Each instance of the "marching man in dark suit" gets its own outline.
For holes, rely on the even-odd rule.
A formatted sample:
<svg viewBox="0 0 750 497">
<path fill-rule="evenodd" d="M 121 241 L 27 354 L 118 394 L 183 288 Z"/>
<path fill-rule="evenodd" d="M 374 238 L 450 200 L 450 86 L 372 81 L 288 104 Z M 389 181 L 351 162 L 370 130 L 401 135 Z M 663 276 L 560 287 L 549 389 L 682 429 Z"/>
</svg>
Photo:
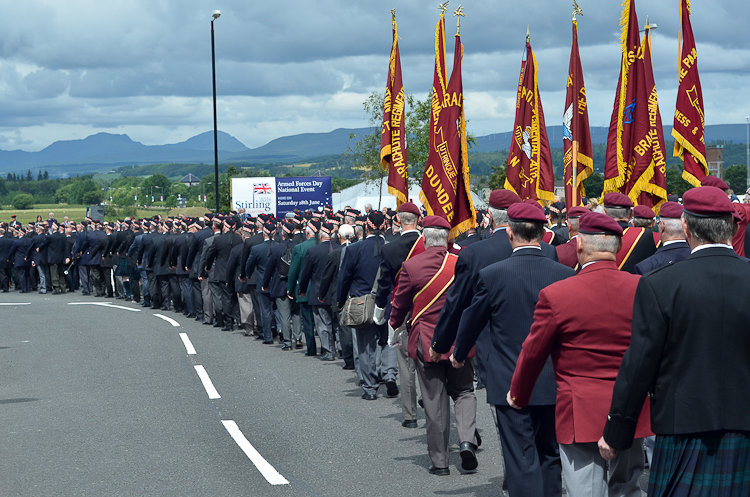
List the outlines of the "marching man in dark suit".
<svg viewBox="0 0 750 497">
<path fill-rule="evenodd" d="M 318 299 L 320 285 L 328 258 L 333 249 L 331 241 L 331 234 L 334 229 L 332 224 L 322 223 L 320 228 L 319 237 L 320 243 L 308 249 L 300 272 L 299 281 L 300 295 L 306 294 L 303 289 L 309 289 L 308 302 L 313 314 L 316 329 L 321 340 L 321 361 L 334 361 L 336 356 L 335 331 L 332 314 L 330 291 L 322 301 Z"/>
<path fill-rule="evenodd" d="M 597 497 L 616 496 L 641 497 L 638 480 L 645 466 L 640 442 L 609 463 L 609 475 L 606 461 L 600 456 L 597 444 L 607 417 L 612 391 L 621 360 L 630 342 L 632 314 L 632 303 L 639 277 L 617 269 L 615 257 L 621 242 L 622 229 L 614 220 L 603 214 L 587 213 L 579 218 L 579 235 L 574 242 L 582 268 L 578 275 L 552 284 L 541 290 L 534 314 L 534 321 L 517 362 L 507 400 L 508 404 L 517 409 L 528 406 L 537 379 L 551 355 L 557 384 L 555 428 L 568 495 Z M 637 437 L 650 435 L 648 412 L 640 416 Z M 585 313 L 579 306 L 585 303 Z"/>
<path fill-rule="evenodd" d="M 394 284 L 397 280 L 403 262 L 414 253 L 415 245 L 420 235 L 417 228 L 420 217 L 420 212 L 416 205 L 410 202 L 405 202 L 399 206 L 397 216 L 402 227 L 401 234 L 383 247 L 381 253 L 380 274 L 376 296 L 375 322 L 383 325 L 388 318 L 387 308 Z M 381 354 L 382 362 L 387 364 L 391 360 L 390 368 L 395 369 L 396 365 L 392 364 L 394 357 L 397 362 L 401 387 L 404 420 L 401 426 L 416 428 L 417 411 L 415 365 L 413 361 L 409 356 L 405 347 L 406 340 L 405 331 L 398 333 L 405 337 L 397 340 L 403 343 L 395 351 L 384 343 L 381 347 Z M 388 397 L 394 397 L 399 394 L 399 390 L 394 380 L 386 383 Z M 381 336 L 381 344 L 386 341 Z"/>
<path fill-rule="evenodd" d="M 575 239 L 578 234 L 579 220 L 582 215 L 590 212 L 587 208 L 576 206 L 567 211 L 567 215 L 568 223 L 567 223 L 570 240 L 565 243 L 555 247 L 559 262 L 567 266 L 575 269 L 578 264 L 577 245 Z"/>
<path fill-rule="evenodd" d="M 389 324 L 394 329 L 400 328 L 411 313 L 408 347 L 409 356 L 416 364 L 425 409 L 428 450 L 432 464 L 429 469 L 430 473 L 440 475 L 450 475 L 448 446 L 450 426 L 450 412 L 449 397 L 453 399 L 455 406 L 456 424 L 460 442 L 460 454 L 463 469 L 469 471 L 475 470 L 477 466 L 475 451 L 477 444 L 475 435 L 477 403 L 473 387 L 473 367 L 469 366 L 459 369 L 452 368 L 449 361 L 450 353 L 444 354 L 436 361 L 427 353 L 432 343 L 434 327 L 446 297 L 446 292 L 453 280 L 457 257 L 447 252 L 448 237 L 451 227 L 447 221 L 437 216 L 427 216 L 423 222 L 425 251 L 403 263 L 397 288 L 393 296 Z"/>
<path fill-rule="evenodd" d="M 635 293 L 631 343 L 624 357 L 615 383 L 610 410 L 599 445 L 602 456 L 608 460 L 630 448 L 637 433 L 636 422 L 646 396 L 650 399 L 651 426 L 656 438 L 648 492 L 652 496 L 750 495 L 750 419 L 747 406 L 750 390 L 750 339 L 748 334 L 750 290 L 750 264 L 735 253 L 732 246 L 733 224 L 740 219 L 723 190 L 713 187 L 699 187 L 684 193 L 682 226 L 692 253 L 685 261 L 656 270 L 642 277 Z"/>
<path fill-rule="evenodd" d="M 683 206 L 676 202 L 668 202 L 662 205 L 660 212 L 660 219 L 658 225 L 658 231 L 661 243 L 655 254 L 639 263 L 635 267 L 635 273 L 642 275 L 664 266 L 685 260 L 690 254 L 690 248 L 685 240 L 685 235 L 682 229 L 681 220 L 683 212 Z"/>
<path fill-rule="evenodd" d="M 604 212 L 616 221 L 623 228 L 622 247 L 615 258 L 619 269 L 632 273 L 635 273 L 635 265 L 654 254 L 656 250 L 654 239 L 651 231 L 641 227 L 630 227 L 628 223 L 633 219 L 632 209 L 634 205 L 628 196 L 617 192 L 612 192 L 605 195 L 603 199 Z"/>
<path fill-rule="evenodd" d="M 508 222 L 507 235 L 513 254 L 507 259 L 488 266 L 479 272 L 476 290 L 471 306 L 463 313 L 458 329 L 452 361 L 456 367 L 461 367 L 478 337 L 489 323 L 489 350 L 487 364 L 487 402 L 495 406 L 510 496 L 560 497 L 562 489 L 559 449 L 555 435 L 555 407 L 556 387 L 551 361 L 547 360 L 527 407 L 518 412 L 507 404 L 506 397 L 521 347 L 530 330 L 539 293 L 546 286 L 574 275 L 573 270 L 545 257 L 540 248 L 545 231 L 546 218 L 541 209 L 529 204 L 517 203 L 507 208 Z"/>
</svg>

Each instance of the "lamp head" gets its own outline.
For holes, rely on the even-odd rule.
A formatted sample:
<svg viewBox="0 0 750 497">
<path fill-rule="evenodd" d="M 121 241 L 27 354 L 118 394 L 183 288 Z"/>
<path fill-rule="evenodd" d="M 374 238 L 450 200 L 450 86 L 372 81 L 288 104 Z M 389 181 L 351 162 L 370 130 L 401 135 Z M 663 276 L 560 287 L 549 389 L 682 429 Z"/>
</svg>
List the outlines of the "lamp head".
<svg viewBox="0 0 750 497">
<path fill-rule="evenodd" d="M 221 15 L 221 14 L 220 10 L 214 10 L 212 13 L 212 17 L 214 20 L 218 19 Z"/>
</svg>

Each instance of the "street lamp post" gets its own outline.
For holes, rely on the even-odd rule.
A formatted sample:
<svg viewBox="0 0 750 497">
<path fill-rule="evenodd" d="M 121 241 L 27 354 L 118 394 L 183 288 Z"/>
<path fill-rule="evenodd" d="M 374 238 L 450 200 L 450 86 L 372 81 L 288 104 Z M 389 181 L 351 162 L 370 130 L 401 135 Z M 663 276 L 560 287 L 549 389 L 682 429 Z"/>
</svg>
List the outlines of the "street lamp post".
<svg viewBox="0 0 750 497">
<path fill-rule="evenodd" d="M 216 87 L 215 62 L 214 24 L 214 21 L 219 18 L 221 14 L 219 10 L 214 10 L 212 14 L 211 27 L 212 69 L 213 93 L 213 112 L 214 134 L 215 175 L 215 186 L 216 212 L 219 213 L 219 186 L 218 153 L 218 141 L 217 118 Z"/>
</svg>

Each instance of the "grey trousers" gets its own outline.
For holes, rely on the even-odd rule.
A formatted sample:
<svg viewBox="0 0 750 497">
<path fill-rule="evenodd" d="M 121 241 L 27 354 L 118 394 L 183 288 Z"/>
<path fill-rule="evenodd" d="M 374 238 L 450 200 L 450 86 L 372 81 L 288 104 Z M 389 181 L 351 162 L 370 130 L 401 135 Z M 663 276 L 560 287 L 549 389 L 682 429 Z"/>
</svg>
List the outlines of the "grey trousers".
<svg viewBox="0 0 750 497">
<path fill-rule="evenodd" d="M 456 369 L 446 360 L 435 363 L 427 363 L 417 360 L 416 365 L 425 410 L 428 451 L 432 464 L 439 468 L 447 468 L 449 464 L 449 452 L 448 448 L 450 427 L 450 409 L 449 398 L 453 399 L 459 443 L 468 442 L 476 444 L 476 412 L 477 402 L 473 386 L 473 368 L 468 360 L 462 368 Z"/>
<path fill-rule="evenodd" d="M 396 353 L 398 361 L 398 366 L 400 385 L 400 390 L 402 405 L 402 409 L 404 420 L 417 420 L 417 415 L 416 368 L 415 361 L 408 356 L 408 333 L 404 330 L 401 331 L 401 346 L 396 349 Z"/>
<path fill-rule="evenodd" d="M 301 340 L 301 318 L 299 309 L 299 305 L 284 295 L 275 299 L 281 325 L 281 330 L 276 330 L 281 332 L 284 345 L 291 346 L 293 340 Z"/>
<path fill-rule="evenodd" d="M 635 439 L 630 449 L 619 452 L 617 457 L 609 461 L 609 478 L 607 478 L 607 461 L 602 458 L 596 442 L 586 443 L 560 444 L 560 455 L 567 491 L 568 497 L 641 497 L 641 491 L 638 480 L 644 470 L 644 457 L 642 445 L 642 439 Z"/>
<path fill-rule="evenodd" d="M 332 325 L 332 313 L 331 306 L 323 305 L 318 306 L 310 306 L 312 311 L 316 329 L 320 338 L 321 344 L 321 353 L 324 358 L 329 358 L 334 359 L 336 355 L 335 338 Z"/>
<path fill-rule="evenodd" d="M 366 328 L 361 328 L 356 330 L 356 334 L 357 350 L 359 358 L 359 372 L 361 372 L 362 387 L 365 393 L 370 394 L 376 394 L 378 390 L 379 386 L 377 375 L 376 355 L 379 346 L 380 328 L 374 324 Z"/>
<path fill-rule="evenodd" d="M 88 273 L 88 266 L 80 264 L 78 265 L 79 279 L 80 283 L 82 292 L 91 293 L 90 279 Z"/>
<path fill-rule="evenodd" d="M 237 293 L 240 316 L 240 320 L 239 324 L 242 329 L 244 329 L 246 334 L 249 334 L 256 329 L 254 305 L 251 293 Z"/>
<path fill-rule="evenodd" d="M 214 305 L 212 297 L 208 279 L 204 279 L 200 281 L 201 285 L 201 292 L 203 304 L 204 320 L 202 322 L 213 323 L 214 319 Z"/>
<path fill-rule="evenodd" d="M 385 382 L 395 382 L 398 372 L 398 361 L 396 349 L 391 348 L 388 344 L 388 324 L 383 325 L 378 327 L 379 331 L 378 346 L 379 344 L 379 361 L 377 364 L 379 375 Z"/>
<path fill-rule="evenodd" d="M 53 290 L 62 293 L 66 293 L 66 282 L 64 273 L 64 270 L 67 266 L 63 264 L 50 264 L 50 270 L 51 282 Z"/>
</svg>

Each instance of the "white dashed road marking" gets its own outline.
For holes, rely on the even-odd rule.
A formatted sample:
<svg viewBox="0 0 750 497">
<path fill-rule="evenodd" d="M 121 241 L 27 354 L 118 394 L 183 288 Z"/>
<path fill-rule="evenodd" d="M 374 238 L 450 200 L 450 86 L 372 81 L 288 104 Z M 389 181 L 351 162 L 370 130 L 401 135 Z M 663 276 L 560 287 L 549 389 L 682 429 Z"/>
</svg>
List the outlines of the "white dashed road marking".
<svg viewBox="0 0 750 497">
<path fill-rule="evenodd" d="M 170 323 L 174 327 L 179 327 L 180 325 L 178 322 L 171 318 L 163 315 L 161 314 L 154 314 L 154 316 L 158 317 Z"/>
<path fill-rule="evenodd" d="M 187 354 L 190 355 L 196 355 L 197 353 L 186 333 L 180 333 L 179 335 L 183 342 L 186 349 Z"/>
<path fill-rule="evenodd" d="M 32 303 L 28 302 L 19 303 L 21 302 L 17 303 L 0 303 L 0 306 L 14 306 L 25 305 L 29 305 Z"/>
<path fill-rule="evenodd" d="M 110 308 L 114 308 L 121 309 L 134 312 L 141 312 L 141 309 L 135 309 L 128 307 L 116 305 L 104 302 L 72 302 L 67 305 L 92 305 Z"/>
<path fill-rule="evenodd" d="M 209 376 L 205 369 L 202 365 L 195 365 L 194 367 L 198 375 L 201 380 L 206 391 L 208 395 L 209 399 L 217 399 L 221 398 L 218 392 L 212 383 Z"/>
<path fill-rule="evenodd" d="M 289 483 L 272 465 L 265 460 L 246 438 L 234 421 L 230 420 L 222 420 L 222 423 L 235 441 L 267 481 L 272 485 L 285 485 Z"/>
</svg>

